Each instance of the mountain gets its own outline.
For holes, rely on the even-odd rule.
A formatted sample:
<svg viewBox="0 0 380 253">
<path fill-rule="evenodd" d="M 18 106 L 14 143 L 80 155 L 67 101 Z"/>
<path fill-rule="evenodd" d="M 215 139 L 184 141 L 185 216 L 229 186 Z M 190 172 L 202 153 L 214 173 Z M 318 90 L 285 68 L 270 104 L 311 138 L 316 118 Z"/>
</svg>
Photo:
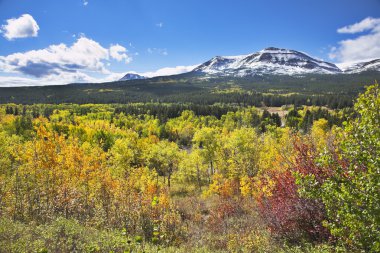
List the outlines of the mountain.
<svg viewBox="0 0 380 253">
<path fill-rule="evenodd" d="M 360 62 L 349 64 L 343 64 L 341 65 L 341 69 L 346 73 L 350 74 L 354 73 L 358 73 L 366 71 L 379 71 L 380 73 L 380 59 L 375 59 L 373 60 Z"/>
<path fill-rule="evenodd" d="M 127 73 L 125 76 L 118 80 L 121 81 L 134 80 L 145 79 L 147 78 L 138 74 L 132 73 Z"/>
<path fill-rule="evenodd" d="M 217 56 L 195 68 L 192 72 L 199 73 L 203 73 L 209 75 L 242 77 L 268 74 L 273 75 L 292 75 L 315 74 L 335 74 L 343 72 L 337 66 L 331 63 L 319 60 L 311 57 L 301 52 L 293 50 L 270 47 L 255 53 L 246 55 L 234 56 Z"/>
<path fill-rule="evenodd" d="M 255 53 L 245 55 L 231 56 L 217 56 L 201 64 L 191 71 L 182 76 L 187 78 L 191 77 L 195 78 L 204 76 L 209 77 L 230 77 L 245 78 L 263 76 L 293 76 L 298 77 L 313 74 L 331 75 L 332 74 L 352 74 L 371 71 L 380 72 L 380 59 L 350 64 L 338 64 L 339 67 L 335 64 L 317 59 L 299 51 L 272 47 L 269 47 Z M 132 73 L 127 73 L 120 81 L 143 79 L 147 79 L 147 77 Z"/>
</svg>

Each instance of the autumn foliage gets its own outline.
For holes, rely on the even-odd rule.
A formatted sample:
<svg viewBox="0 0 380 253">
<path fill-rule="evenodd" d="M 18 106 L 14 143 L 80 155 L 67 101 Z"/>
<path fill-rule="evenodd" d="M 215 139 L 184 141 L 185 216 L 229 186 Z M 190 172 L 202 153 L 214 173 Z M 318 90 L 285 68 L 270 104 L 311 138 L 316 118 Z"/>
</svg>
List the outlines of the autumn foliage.
<svg viewBox="0 0 380 253">
<path fill-rule="evenodd" d="M 361 96 L 355 106 L 356 112 L 348 123 L 338 124 L 347 118 L 346 110 L 331 112 L 323 108 L 289 108 L 288 116 L 282 119 L 273 113 L 255 108 L 237 108 L 220 117 L 196 115 L 194 111 L 184 111 L 180 116 L 161 120 L 151 115 L 124 114 L 111 105 L 27 105 L 0 105 L 0 225 L 0 252 L 28 252 L 24 242 L 28 240 L 33 251 L 70 252 L 134 252 L 175 247 L 173 252 L 194 250 L 240 252 L 285 252 L 292 249 L 322 248 L 351 250 L 375 252 L 380 247 L 377 239 L 379 224 L 378 192 L 379 117 L 378 86 L 374 86 Z"/>
</svg>

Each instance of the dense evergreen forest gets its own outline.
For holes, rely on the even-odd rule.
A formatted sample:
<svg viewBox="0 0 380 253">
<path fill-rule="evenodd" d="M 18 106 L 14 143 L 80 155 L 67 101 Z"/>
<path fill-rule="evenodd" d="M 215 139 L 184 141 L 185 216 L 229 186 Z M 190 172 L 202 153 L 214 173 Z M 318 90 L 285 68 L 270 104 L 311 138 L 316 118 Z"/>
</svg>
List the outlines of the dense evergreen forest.
<svg viewBox="0 0 380 253">
<path fill-rule="evenodd" d="M 47 87 L 36 89 L 20 88 L 14 89 L 25 93 L 14 97 L 14 103 L 0 104 L 0 252 L 380 252 L 380 236 L 380 89 L 378 84 L 368 87 L 353 103 L 346 97 L 328 94 L 312 97 L 321 103 L 300 100 L 292 101 L 291 96 L 273 96 L 273 102 L 264 102 L 258 109 L 250 96 L 267 96 L 262 93 L 248 93 L 241 87 L 230 86 L 224 90 L 220 88 L 215 94 L 233 94 L 225 99 L 237 99 L 232 103 L 213 103 L 213 96 L 204 96 L 204 103 L 157 101 L 110 104 L 47 104 L 49 89 L 56 89 L 55 96 L 70 97 L 70 102 L 85 103 L 86 99 L 77 102 L 73 86 Z M 0 98 L 8 103 L 9 89 L 4 93 L 2 88 Z M 359 86 L 351 93 L 344 91 L 348 98 L 363 89 Z M 98 102 L 110 99 L 94 95 L 93 99 Z M 336 106 L 326 107 L 328 99 Z M 82 84 L 82 92 L 91 86 Z M 267 105 L 285 105 L 273 109 Z"/>
<path fill-rule="evenodd" d="M 74 103 L 78 104 L 97 103 L 134 103 L 138 102 L 187 103 L 206 105 L 211 105 L 218 103 L 260 107 L 262 106 L 277 107 L 291 104 L 296 106 L 301 105 L 327 106 L 334 109 L 339 108 L 351 107 L 353 99 L 360 93 L 364 91 L 365 86 L 380 78 L 379 71 L 356 74 L 321 75 L 287 76 L 259 75 L 245 78 L 227 77 L 208 77 L 200 75 L 186 74 L 164 77 L 159 77 L 142 80 L 134 80 L 96 84 L 75 84 L 55 86 L 0 88 L 0 103 L 32 104 L 37 103 Z"/>
</svg>

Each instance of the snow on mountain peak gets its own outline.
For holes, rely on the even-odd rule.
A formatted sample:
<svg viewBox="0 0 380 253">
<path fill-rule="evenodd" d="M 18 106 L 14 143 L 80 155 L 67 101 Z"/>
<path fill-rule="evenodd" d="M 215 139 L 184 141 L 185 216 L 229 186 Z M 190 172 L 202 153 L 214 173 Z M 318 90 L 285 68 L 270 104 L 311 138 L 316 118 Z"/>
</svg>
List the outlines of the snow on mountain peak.
<svg viewBox="0 0 380 253">
<path fill-rule="evenodd" d="M 343 63 L 337 64 L 344 72 L 345 73 L 359 73 L 365 71 L 380 71 L 380 59 L 373 59 L 371 60 L 363 61 L 359 62 Z"/>
<path fill-rule="evenodd" d="M 141 79 L 146 79 L 146 77 L 140 75 L 135 73 L 128 73 L 118 81 L 136 80 Z"/>
<path fill-rule="evenodd" d="M 313 57 L 305 53 L 295 50 L 272 47 L 268 47 L 257 52 L 251 54 L 232 56 L 216 56 L 196 67 L 189 73 L 202 73 L 211 76 L 219 76 L 246 77 L 260 75 L 288 75 L 301 76 L 307 74 L 351 74 L 360 73 L 366 71 L 380 71 L 380 59 L 375 59 L 361 62 L 349 63 L 341 63 L 336 65 Z M 120 81 L 142 79 L 148 78 L 129 71 Z"/>
<path fill-rule="evenodd" d="M 220 56 L 215 57 L 194 69 L 195 72 L 202 72 L 208 74 L 216 75 L 239 76 L 247 76 L 267 74 L 292 75 L 298 75 L 310 73 L 339 73 L 341 71 L 336 65 L 313 58 L 303 53 L 293 50 L 269 47 L 253 54 L 238 56 L 230 56 L 226 57 Z"/>
</svg>

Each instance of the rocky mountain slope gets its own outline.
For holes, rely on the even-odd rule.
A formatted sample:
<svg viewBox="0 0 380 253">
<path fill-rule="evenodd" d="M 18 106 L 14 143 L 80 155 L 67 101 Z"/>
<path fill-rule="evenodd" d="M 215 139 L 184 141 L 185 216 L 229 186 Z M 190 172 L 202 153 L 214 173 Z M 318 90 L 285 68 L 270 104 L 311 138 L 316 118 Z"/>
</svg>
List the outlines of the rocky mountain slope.
<svg viewBox="0 0 380 253">
<path fill-rule="evenodd" d="M 340 73 L 343 71 L 334 64 L 316 59 L 301 52 L 293 50 L 270 47 L 255 53 L 247 55 L 221 57 L 223 56 L 217 56 L 195 68 L 192 72 L 198 72 L 211 75 L 228 76 L 235 76 L 239 77 L 268 74 L 277 75 L 291 75 L 314 74 L 333 74 Z"/>
<path fill-rule="evenodd" d="M 146 79 L 147 78 L 138 74 L 132 73 L 128 73 L 118 81 L 136 80 L 142 79 Z"/>
</svg>

